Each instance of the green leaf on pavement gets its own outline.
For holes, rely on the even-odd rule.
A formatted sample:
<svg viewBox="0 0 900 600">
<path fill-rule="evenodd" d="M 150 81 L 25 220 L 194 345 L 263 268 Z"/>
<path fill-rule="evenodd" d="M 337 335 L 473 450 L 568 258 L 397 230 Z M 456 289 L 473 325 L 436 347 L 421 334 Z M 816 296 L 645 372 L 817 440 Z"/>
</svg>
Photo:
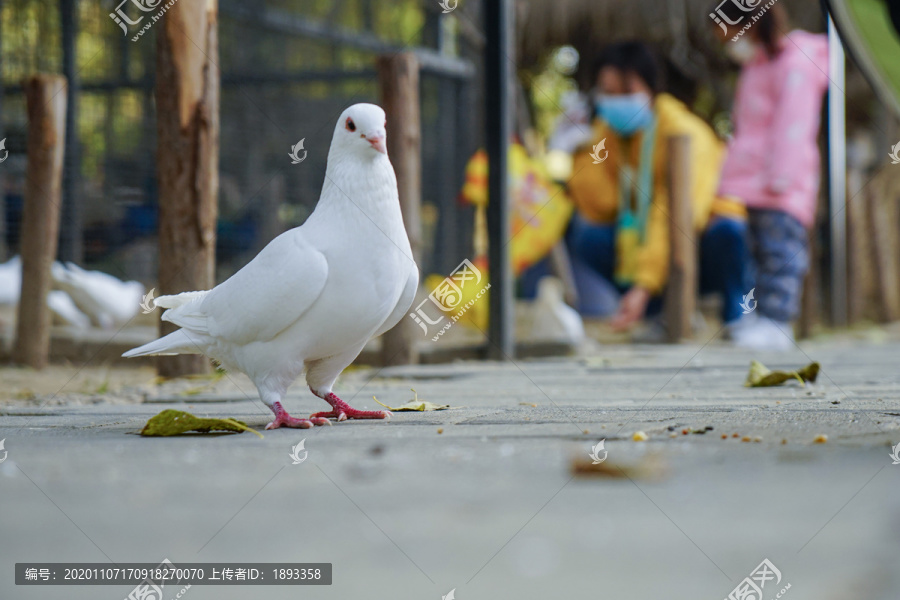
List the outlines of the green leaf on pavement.
<svg viewBox="0 0 900 600">
<path fill-rule="evenodd" d="M 213 431 L 227 431 L 239 433 L 248 431 L 262 438 L 261 434 L 240 421 L 234 419 L 200 418 L 186 412 L 172 409 L 168 409 L 149 419 L 139 435 L 146 436 L 171 436 L 180 435 L 190 432 L 209 433 Z"/>
</svg>

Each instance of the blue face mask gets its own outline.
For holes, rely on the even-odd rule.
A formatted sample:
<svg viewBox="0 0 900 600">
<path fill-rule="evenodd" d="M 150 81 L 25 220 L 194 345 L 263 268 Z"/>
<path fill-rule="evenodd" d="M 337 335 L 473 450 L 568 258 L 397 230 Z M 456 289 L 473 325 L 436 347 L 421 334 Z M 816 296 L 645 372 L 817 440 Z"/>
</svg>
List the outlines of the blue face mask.
<svg viewBox="0 0 900 600">
<path fill-rule="evenodd" d="M 653 116 L 650 96 L 643 92 L 621 95 L 598 95 L 595 100 L 595 108 L 600 118 L 607 122 L 611 129 L 619 135 L 627 137 L 644 128 L 651 122 Z"/>
</svg>

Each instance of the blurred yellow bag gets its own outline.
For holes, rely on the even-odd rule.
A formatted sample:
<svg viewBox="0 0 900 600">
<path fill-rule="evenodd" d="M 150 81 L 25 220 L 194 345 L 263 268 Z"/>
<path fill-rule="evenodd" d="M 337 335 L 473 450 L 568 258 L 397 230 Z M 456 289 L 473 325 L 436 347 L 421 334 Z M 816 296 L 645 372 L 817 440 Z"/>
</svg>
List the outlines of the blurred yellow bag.
<svg viewBox="0 0 900 600">
<path fill-rule="evenodd" d="M 522 144 L 515 143 L 510 146 L 508 167 L 511 205 L 511 225 L 510 254 L 514 276 L 519 276 L 524 270 L 540 261 L 563 237 L 574 209 L 574 205 L 562 188 L 549 178 L 540 162 L 531 158 Z M 473 262 L 487 278 L 487 234 L 485 213 L 488 200 L 488 162 L 485 150 L 477 150 L 466 167 L 466 178 L 461 194 L 462 199 L 476 207 Z M 467 310 L 460 322 L 483 330 L 487 328 L 489 311 L 489 292 L 485 294 Z M 473 299 L 481 287 L 467 286 L 461 290 L 463 305 Z M 433 290 L 446 276 L 431 274 L 426 279 L 426 287 Z"/>
<path fill-rule="evenodd" d="M 510 250 L 513 272 L 516 276 L 545 257 L 551 249 L 563 236 L 574 209 L 573 204 L 561 187 L 549 179 L 542 164 L 529 156 L 523 145 L 514 142 L 509 149 L 509 183 L 511 203 L 511 235 Z M 480 149 L 471 158 L 466 169 L 466 178 L 461 197 L 483 212 L 488 202 L 487 178 L 488 174 L 487 153 Z M 479 243 L 479 235 L 486 242 L 486 231 L 477 231 L 483 228 L 484 218 L 479 218 L 476 227 L 476 256 L 486 251 L 486 244 Z"/>
</svg>

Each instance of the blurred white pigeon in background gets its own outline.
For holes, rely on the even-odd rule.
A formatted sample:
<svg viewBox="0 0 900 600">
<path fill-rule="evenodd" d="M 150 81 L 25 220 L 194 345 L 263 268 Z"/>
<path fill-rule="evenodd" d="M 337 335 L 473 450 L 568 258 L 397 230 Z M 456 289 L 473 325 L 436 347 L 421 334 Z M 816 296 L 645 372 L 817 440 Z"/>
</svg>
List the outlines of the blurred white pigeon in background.
<svg viewBox="0 0 900 600">
<path fill-rule="evenodd" d="M 124 282 L 113 276 L 99 271 L 87 271 L 72 263 L 60 264 L 55 262 L 50 269 L 55 288 L 60 289 L 69 294 L 77 307 L 89 317 L 93 324 L 106 328 L 124 324 L 137 314 L 144 291 L 144 287 L 140 282 L 134 281 Z"/>
<path fill-rule="evenodd" d="M 53 324 L 60 324 L 69 325 L 84 329 L 90 327 L 90 319 L 80 311 L 67 293 L 60 290 L 52 290 L 48 293 L 47 304 L 53 315 Z M 21 260 L 19 256 L 14 256 L 8 261 L 0 265 L 0 305 L 13 306 L 18 305 L 21 291 Z"/>
<path fill-rule="evenodd" d="M 545 276 L 539 280 L 537 287 L 537 293 L 533 308 L 533 315 L 532 336 L 535 340 L 564 342 L 574 345 L 579 344 L 586 338 L 582 319 L 576 310 L 566 304 L 564 298 L 564 290 L 562 282 L 557 277 Z"/>
<path fill-rule="evenodd" d="M 89 317 L 79 310 L 77 306 L 72 299 L 66 292 L 59 290 L 51 290 L 48 294 L 47 303 L 53 315 L 53 320 L 54 324 L 60 324 L 72 326 L 82 329 L 88 329 L 92 325 Z"/>
<path fill-rule="evenodd" d="M 19 256 L 15 256 L 4 263 L 0 264 L 0 305 L 17 305 L 21 291 L 21 260 Z"/>
<path fill-rule="evenodd" d="M 128 357 L 158 354 L 202 353 L 220 362 L 225 368 L 243 371 L 253 380 L 263 401 L 276 415 L 267 430 L 283 426 L 299 428 L 328 424 L 328 418 L 387 418 L 388 411 L 360 411 L 349 406 L 331 391 L 339 374 L 356 358 L 369 340 L 398 324 L 415 297 L 419 276 L 402 219 L 395 174 L 387 156 L 385 112 L 373 104 L 355 104 L 344 111 L 336 125 L 330 147 L 322 193 L 314 211 L 303 225 L 279 235 L 235 275 L 211 290 L 157 297 L 156 305 L 168 309 L 161 317 L 183 328 L 124 354 Z M 281 404 L 285 392 L 305 368 L 310 391 L 330 404 L 333 410 L 312 415 L 309 420 L 290 417 Z"/>
</svg>

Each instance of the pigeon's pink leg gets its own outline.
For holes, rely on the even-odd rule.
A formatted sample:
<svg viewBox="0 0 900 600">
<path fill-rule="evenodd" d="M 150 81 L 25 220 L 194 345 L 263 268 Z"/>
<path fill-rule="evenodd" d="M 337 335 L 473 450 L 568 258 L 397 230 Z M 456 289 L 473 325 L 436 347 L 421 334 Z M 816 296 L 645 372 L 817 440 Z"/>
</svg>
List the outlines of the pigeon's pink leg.
<svg viewBox="0 0 900 600">
<path fill-rule="evenodd" d="M 310 387 L 310 391 L 317 396 L 322 398 L 332 406 L 333 411 L 314 413 L 310 418 L 314 420 L 318 418 L 334 418 L 340 421 L 348 419 L 390 419 L 392 413 L 386 410 L 376 411 L 367 411 L 355 409 L 350 406 L 339 398 L 333 393 L 329 393 L 323 396 Z"/>
<path fill-rule="evenodd" d="M 267 430 L 274 429 L 284 426 L 290 428 L 299 428 L 304 429 L 313 427 L 315 425 L 331 425 L 327 418 L 319 418 L 315 415 L 310 419 L 301 419 L 290 416 L 284 409 L 280 402 L 275 401 L 273 405 L 272 409 L 275 414 L 275 419 L 265 427 Z"/>
</svg>

